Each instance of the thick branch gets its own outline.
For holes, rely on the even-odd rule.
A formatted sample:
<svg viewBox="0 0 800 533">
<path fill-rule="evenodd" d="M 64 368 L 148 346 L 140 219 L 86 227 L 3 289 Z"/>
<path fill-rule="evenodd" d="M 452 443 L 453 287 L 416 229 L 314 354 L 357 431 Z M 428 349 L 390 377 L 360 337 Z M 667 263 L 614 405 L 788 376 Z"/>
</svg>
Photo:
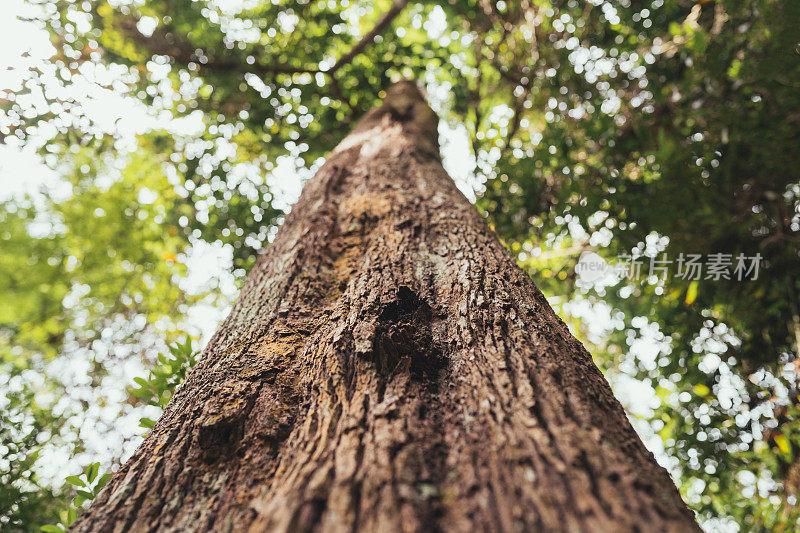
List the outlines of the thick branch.
<svg viewBox="0 0 800 533">
<path fill-rule="evenodd" d="M 118 26 L 127 36 L 146 48 L 152 53 L 158 55 L 164 55 L 185 64 L 193 62 L 210 69 L 248 72 L 253 72 L 261 74 L 284 73 L 313 73 L 324 72 L 331 76 L 341 68 L 348 64 L 368 46 L 399 14 L 409 2 L 409 0 L 396 0 L 390 8 L 364 37 L 344 55 L 336 61 L 330 69 L 323 71 L 318 68 L 299 67 L 282 64 L 263 64 L 259 63 L 245 66 L 237 62 L 225 61 L 219 61 L 198 56 L 192 48 L 176 41 L 172 35 L 162 30 L 156 29 L 150 37 L 146 37 L 139 32 L 137 25 L 138 21 L 134 18 L 123 18 Z"/>
<path fill-rule="evenodd" d="M 193 48 L 185 43 L 177 42 L 171 34 L 161 29 L 156 29 L 150 37 L 143 36 L 137 26 L 138 21 L 133 18 L 123 18 L 119 23 L 118 27 L 126 36 L 147 49 L 151 54 L 166 56 L 182 64 L 188 64 L 193 62 L 206 69 L 236 72 L 250 72 L 262 74 L 285 73 L 289 74 L 298 73 L 316 73 L 321 71 L 317 68 L 298 67 L 284 64 L 266 64 L 258 63 L 251 65 L 243 65 L 239 62 L 220 60 L 198 56 Z"/>
</svg>

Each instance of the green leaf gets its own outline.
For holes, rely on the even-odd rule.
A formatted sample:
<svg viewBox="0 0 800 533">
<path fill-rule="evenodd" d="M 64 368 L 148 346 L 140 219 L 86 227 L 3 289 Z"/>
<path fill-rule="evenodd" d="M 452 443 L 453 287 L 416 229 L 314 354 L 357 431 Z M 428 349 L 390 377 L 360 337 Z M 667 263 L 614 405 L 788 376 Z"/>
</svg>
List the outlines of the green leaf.
<svg viewBox="0 0 800 533">
<path fill-rule="evenodd" d="M 65 479 L 66 482 L 72 485 L 80 487 L 84 487 L 86 486 L 85 482 L 78 477 L 79 476 L 70 475 L 72 476 L 67 476 Z"/>
<path fill-rule="evenodd" d="M 86 476 L 87 480 L 91 483 L 93 482 L 99 472 L 100 465 L 96 462 L 91 464 L 87 467 Z"/>
<path fill-rule="evenodd" d="M 95 489 L 97 492 L 101 489 L 106 485 L 112 474 L 112 473 L 108 472 L 102 475 L 101 475 L 96 484 Z"/>
<path fill-rule="evenodd" d="M 698 292 L 698 281 L 692 281 L 688 287 L 685 299 L 685 304 L 690 305 L 696 300 Z"/>
<path fill-rule="evenodd" d="M 65 531 L 66 530 L 62 527 L 58 525 L 45 525 L 40 527 L 40 531 L 48 533 L 61 533 Z"/>
<path fill-rule="evenodd" d="M 775 436 L 774 440 L 781 452 L 786 453 L 790 453 L 790 448 L 789 443 L 787 439 L 784 435 L 780 434 Z"/>
<path fill-rule="evenodd" d="M 148 398 L 152 396 L 152 394 L 149 390 L 143 389 L 133 389 L 131 392 L 132 395 L 136 397 L 144 399 Z"/>
<path fill-rule="evenodd" d="M 89 501 L 93 499 L 94 498 L 94 494 L 90 492 L 83 490 L 78 490 L 77 493 L 84 498 Z"/>
</svg>

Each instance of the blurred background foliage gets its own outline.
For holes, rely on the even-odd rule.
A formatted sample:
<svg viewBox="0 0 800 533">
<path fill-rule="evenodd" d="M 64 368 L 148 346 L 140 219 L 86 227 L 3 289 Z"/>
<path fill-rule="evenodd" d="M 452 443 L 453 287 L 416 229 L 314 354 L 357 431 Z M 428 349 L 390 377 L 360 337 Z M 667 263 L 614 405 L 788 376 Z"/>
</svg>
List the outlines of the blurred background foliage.
<svg viewBox="0 0 800 533">
<path fill-rule="evenodd" d="M 798 375 L 800 254 L 800 3 L 793 0 L 456 0 L 442 1 L 376 0 L 19 0 L 20 23 L 49 37 L 44 54 L 23 53 L 0 88 L 0 139 L 5 159 L 27 149 L 48 171 L 46 180 L 0 201 L 0 528 L 23 531 L 66 520 L 74 493 L 61 474 L 85 471 L 99 459 L 108 470 L 129 454 L 161 407 L 194 357 L 185 343 L 179 360 L 157 358 L 183 331 L 208 336 L 260 250 L 269 244 L 297 192 L 296 183 L 311 176 L 359 117 L 377 102 L 390 82 L 403 77 L 420 80 L 438 114 L 446 164 L 460 186 L 596 358 L 650 449 L 656 453 L 707 530 L 788 531 L 798 528 L 796 493 L 800 488 Z M 610 259 L 626 254 L 648 257 L 721 253 L 763 257 L 756 280 L 684 280 L 672 275 L 584 283 L 574 270 L 580 254 L 588 250 Z"/>
</svg>

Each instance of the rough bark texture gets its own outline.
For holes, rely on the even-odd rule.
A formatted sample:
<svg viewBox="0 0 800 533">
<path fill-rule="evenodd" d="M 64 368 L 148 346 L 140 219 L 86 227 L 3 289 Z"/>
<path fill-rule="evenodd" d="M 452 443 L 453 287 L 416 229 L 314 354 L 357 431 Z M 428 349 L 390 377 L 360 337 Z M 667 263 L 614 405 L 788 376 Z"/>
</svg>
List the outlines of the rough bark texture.
<svg viewBox="0 0 800 533">
<path fill-rule="evenodd" d="M 276 238 L 249 275 L 238 302 L 149 436 L 75 525 L 74 531 L 533 531 L 685 531 L 698 529 L 668 476 L 641 443 L 591 357 L 555 314 L 527 275 L 521 271 L 441 167 L 436 136 L 437 119 L 412 83 L 393 86 L 382 106 L 370 112 L 332 154 L 305 190 Z"/>
</svg>

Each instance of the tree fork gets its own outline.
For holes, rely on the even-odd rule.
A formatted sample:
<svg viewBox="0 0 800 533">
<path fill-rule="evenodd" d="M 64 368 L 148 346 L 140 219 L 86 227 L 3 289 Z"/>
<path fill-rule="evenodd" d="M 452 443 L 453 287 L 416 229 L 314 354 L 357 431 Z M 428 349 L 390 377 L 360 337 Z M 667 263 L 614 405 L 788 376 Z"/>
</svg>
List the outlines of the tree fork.
<svg viewBox="0 0 800 533">
<path fill-rule="evenodd" d="M 250 272 L 237 302 L 150 434 L 73 527 L 73 531 L 562 531 L 696 531 L 698 527 L 667 474 L 643 446 L 588 352 L 571 334 L 443 169 L 438 150 L 437 119 L 414 84 L 404 81 L 391 87 L 383 104 L 366 115 L 309 182 L 277 236 Z"/>
</svg>

